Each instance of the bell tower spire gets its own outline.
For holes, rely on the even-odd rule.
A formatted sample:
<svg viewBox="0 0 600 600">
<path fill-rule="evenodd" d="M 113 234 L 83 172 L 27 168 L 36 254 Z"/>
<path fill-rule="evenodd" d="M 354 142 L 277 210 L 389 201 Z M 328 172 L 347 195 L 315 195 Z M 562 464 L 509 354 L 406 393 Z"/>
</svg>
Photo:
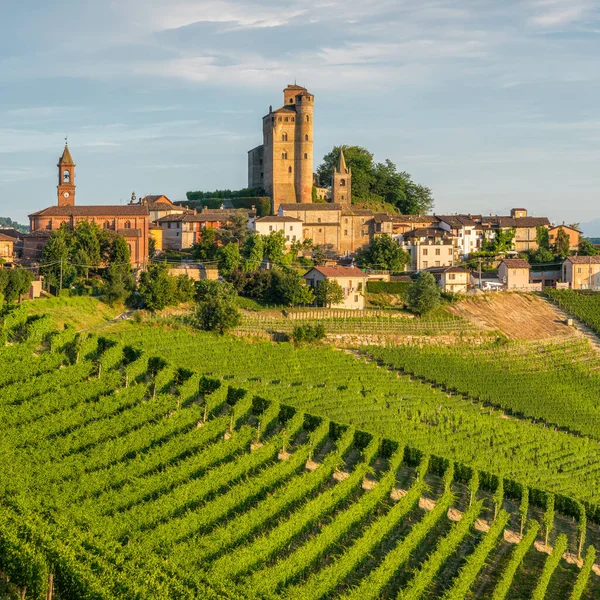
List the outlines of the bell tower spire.
<svg viewBox="0 0 600 600">
<path fill-rule="evenodd" d="M 59 160 L 57 165 L 58 169 L 58 206 L 73 206 L 75 203 L 75 165 L 68 147 L 67 139 L 65 136 L 65 147 L 62 155 Z"/>
</svg>

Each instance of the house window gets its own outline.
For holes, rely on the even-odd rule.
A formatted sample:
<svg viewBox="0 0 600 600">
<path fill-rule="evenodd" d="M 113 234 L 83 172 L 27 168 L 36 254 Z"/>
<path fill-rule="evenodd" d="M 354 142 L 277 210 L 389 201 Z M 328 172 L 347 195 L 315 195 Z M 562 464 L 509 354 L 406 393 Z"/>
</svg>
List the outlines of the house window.
<svg viewBox="0 0 600 600">
<path fill-rule="evenodd" d="M 424 248 L 426 249 L 423 249 L 423 255 L 426 256 L 428 255 L 428 249 Z"/>
<path fill-rule="evenodd" d="M 357 303 L 358 303 L 359 299 L 359 297 L 360 296 L 356 295 L 354 297 L 354 302 Z"/>
<path fill-rule="evenodd" d="M 516 270 L 513 270 L 512 275 L 514 276 L 518 275 L 517 274 Z"/>
<path fill-rule="evenodd" d="M 439 267 L 440 265 L 440 261 L 435 261 L 435 266 Z"/>
<path fill-rule="evenodd" d="M 581 274 L 582 272 L 582 268 L 578 268 L 577 270 L 578 274 Z"/>
<path fill-rule="evenodd" d="M 428 261 L 423 261 L 423 267 L 426 268 L 428 267 Z"/>
<path fill-rule="evenodd" d="M 452 248 L 449 248 L 448 250 L 448 254 L 451 255 L 452 255 Z"/>
<path fill-rule="evenodd" d="M 168 229 L 172 228 L 171 227 L 171 223 L 169 221 L 168 225 Z"/>
<path fill-rule="evenodd" d="M 290 241 L 290 237 L 288 234 L 286 237 L 287 242 L 288 241 Z"/>
<path fill-rule="evenodd" d="M 456 278 L 455 274 L 449 274 L 448 277 L 451 280 L 455 280 Z"/>
<path fill-rule="evenodd" d="M 438 248 L 439 249 L 435 249 L 435 254 L 439 256 L 441 252 L 442 251 Z"/>
</svg>

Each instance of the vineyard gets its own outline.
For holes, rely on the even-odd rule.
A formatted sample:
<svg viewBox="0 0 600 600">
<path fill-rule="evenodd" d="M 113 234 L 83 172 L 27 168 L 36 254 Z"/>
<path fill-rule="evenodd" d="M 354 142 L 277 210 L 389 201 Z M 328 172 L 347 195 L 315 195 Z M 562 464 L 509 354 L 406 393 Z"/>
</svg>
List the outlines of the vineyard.
<svg viewBox="0 0 600 600">
<path fill-rule="evenodd" d="M 592 329 L 596 334 L 600 334 L 600 296 L 597 292 L 589 291 L 559 290 L 550 289 L 545 292 L 546 296 L 567 312 L 571 313 Z"/>
<path fill-rule="evenodd" d="M 462 381 L 432 383 L 440 373 L 400 373 L 334 349 L 254 342 L 156 326 L 123 325 L 117 333 L 99 336 L 54 329 L 51 318 L 14 316 L 3 320 L 0 362 L 11 367 L 0 372 L 0 406 L 2 473 L 0 480 L 0 591 L 13 597 L 45 598 L 50 584 L 59 600 L 127 598 L 447 598 L 594 598 L 600 596 L 600 578 L 593 548 L 600 546 L 600 447 L 593 435 L 572 423 L 556 412 L 541 413 L 543 404 L 511 408 L 529 418 L 506 418 L 495 397 L 477 399 L 479 380 L 462 375 L 467 393 L 452 389 Z M 553 386 L 561 382 L 560 366 L 568 363 L 582 370 L 581 395 L 593 393 L 599 376 L 585 343 L 566 342 L 545 348 L 519 347 L 522 359 L 511 361 L 517 348 L 499 348 L 497 370 L 513 370 L 534 397 L 546 397 L 530 360 L 539 355 L 538 368 L 554 375 Z M 473 363 L 490 370 L 495 348 L 486 345 L 472 354 Z M 433 360 L 458 360 L 449 350 Z"/>
</svg>

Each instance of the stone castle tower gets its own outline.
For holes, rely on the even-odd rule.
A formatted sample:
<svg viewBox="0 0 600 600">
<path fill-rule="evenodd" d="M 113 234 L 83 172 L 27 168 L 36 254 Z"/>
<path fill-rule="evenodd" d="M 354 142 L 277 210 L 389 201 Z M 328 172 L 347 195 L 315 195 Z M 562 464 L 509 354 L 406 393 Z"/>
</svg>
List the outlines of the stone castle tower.
<svg viewBox="0 0 600 600">
<path fill-rule="evenodd" d="M 74 206 L 75 202 L 75 164 L 71 156 L 67 143 L 65 143 L 65 147 L 62 155 L 59 160 L 57 165 L 58 169 L 58 206 Z"/>
<path fill-rule="evenodd" d="M 268 195 L 272 197 L 274 210 L 282 203 L 312 203 L 313 169 L 313 128 L 314 96 L 303 87 L 289 84 L 284 91 L 284 105 L 276 111 L 269 107 L 269 112 L 263 119 L 263 144 L 249 151 L 248 156 L 248 187 L 253 188 L 263 188 Z"/>
<path fill-rule="evenodd" d="M 351 187 L 352 177 L 351 168 L 347 167 L 343 150 L 342 147 L 340 154 L 338 164 L 334 170 L 332 184 L 332 201 L 337 204 L 349 206 L 351 203 Z"/>
</svg>

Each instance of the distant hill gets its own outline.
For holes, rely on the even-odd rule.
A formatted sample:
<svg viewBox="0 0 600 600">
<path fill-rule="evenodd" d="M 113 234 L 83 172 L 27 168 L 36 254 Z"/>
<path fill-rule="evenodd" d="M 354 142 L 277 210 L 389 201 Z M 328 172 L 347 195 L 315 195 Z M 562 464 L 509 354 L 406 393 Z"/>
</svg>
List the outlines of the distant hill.
<svg viewBox="0 0 600 600">
<path fill-rule="evenodd" d="M 0 217 L 0 228 L 13 228 L 18 231 L 22 233 L 29 233 L 29 226 L 20 224 L 14 221 L 8 217 Z"/>
<path fill-rule="evenodd" d="M 590 238 L 600 238 L 600 218 L 589 222 L 581 223 L 580 228 L 584 233 L 585 237 Z"/>
</svg>

